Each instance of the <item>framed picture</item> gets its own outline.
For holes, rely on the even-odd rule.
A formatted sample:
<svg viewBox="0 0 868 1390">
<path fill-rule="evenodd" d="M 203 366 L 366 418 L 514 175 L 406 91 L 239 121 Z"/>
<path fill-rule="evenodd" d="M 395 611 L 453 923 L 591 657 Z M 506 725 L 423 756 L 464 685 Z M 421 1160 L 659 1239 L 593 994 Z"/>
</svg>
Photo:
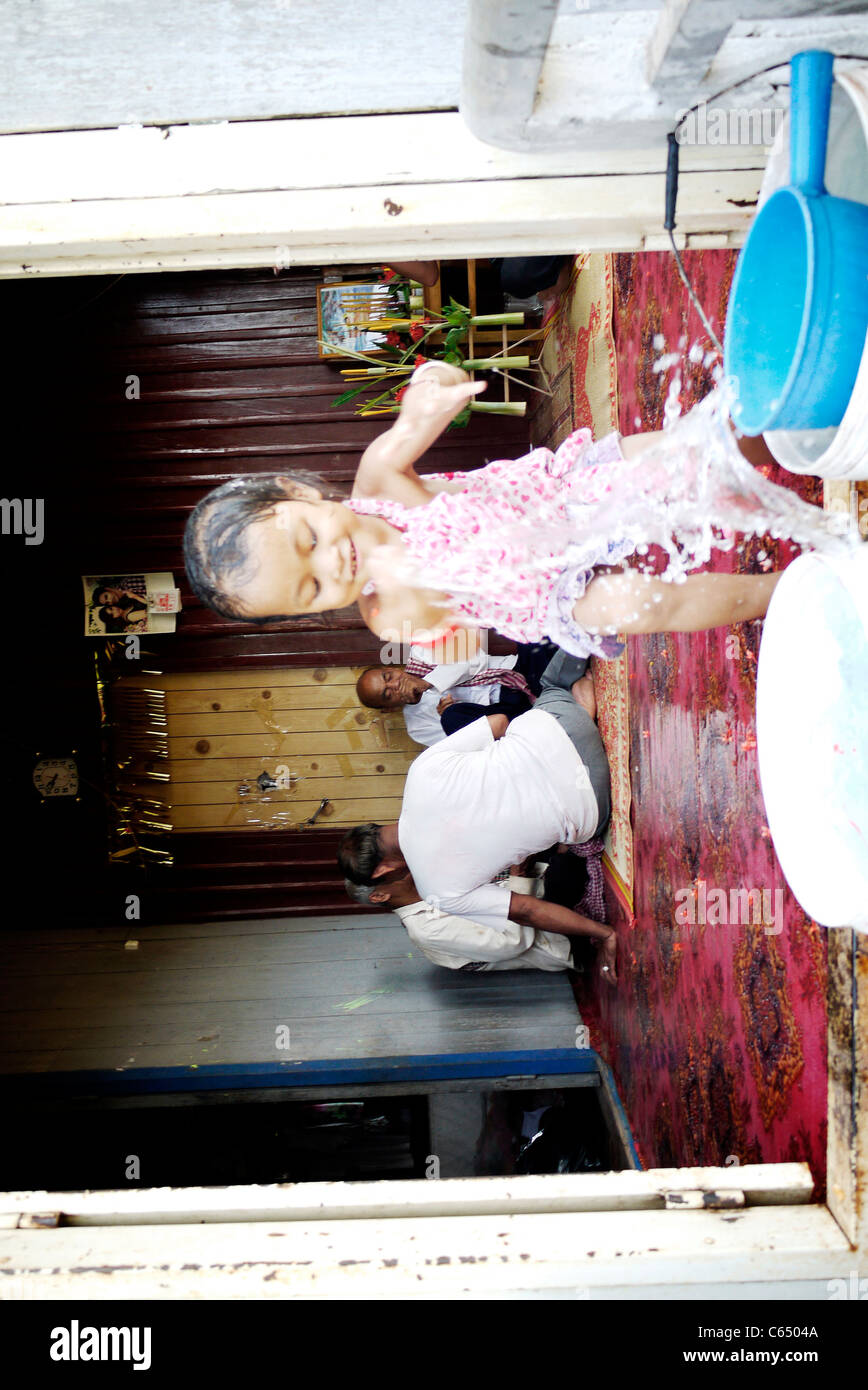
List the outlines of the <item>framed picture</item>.
<svg viewBox="0 0 868 1390">
<path fill-rule="evenodd" d="M 117 636 L 138 633 L 174 632 L 180 597 L 171 572 L 147 573 L 82 576 L 85 614 L 85 635 L 94 637 Z"/>
<path fill-rule="evenodd" d="M 389 324 L 379 330 L 369 327 L 372 320 L 406 317 L 407 311 L 403 300 L 394 286 L 381 281 L 345 281 L 317 286 L 318 354 L 322 359 L 348 355 L 348 351 L 377 355 L 383 351 L 383 340 Z"/>
</svg>

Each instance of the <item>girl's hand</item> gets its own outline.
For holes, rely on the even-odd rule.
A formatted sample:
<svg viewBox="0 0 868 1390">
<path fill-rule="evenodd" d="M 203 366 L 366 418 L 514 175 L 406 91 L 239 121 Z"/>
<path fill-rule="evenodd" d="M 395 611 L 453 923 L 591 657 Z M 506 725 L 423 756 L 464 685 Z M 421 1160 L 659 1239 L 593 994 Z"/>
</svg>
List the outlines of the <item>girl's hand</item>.
<svg viewBox="0 0 868 1390">
<path fill-rule="evenodd" d="M 421 483 L 412 466 L 473 397 L 485 389 L 485 382 L 471 382 L 463 371 L 450 364 L 437 362 L 431 369 L 427 369 L 407 388 L 395 423 L 368 446 L 362 456 L 353 491 L 355 496 L 372 497 L 384 495 L 407 506 L 415 507 L 430 503 L 433 495 Z"/>
<path fill-rule="evenodd" d="M 487 382 L 469 380 L 464 372 L 459 373 L 465 380 L 454 381 L 450 385 L 439 379 L 440 373 L 427 371 L 409 388 L 402 404 L 402 412 L 408 420 L 416 419 L 420 421 L 433 422 L 439 419 L 450 421 L 463 410 L 467 402 L 487 388 Z"/>
</svg>

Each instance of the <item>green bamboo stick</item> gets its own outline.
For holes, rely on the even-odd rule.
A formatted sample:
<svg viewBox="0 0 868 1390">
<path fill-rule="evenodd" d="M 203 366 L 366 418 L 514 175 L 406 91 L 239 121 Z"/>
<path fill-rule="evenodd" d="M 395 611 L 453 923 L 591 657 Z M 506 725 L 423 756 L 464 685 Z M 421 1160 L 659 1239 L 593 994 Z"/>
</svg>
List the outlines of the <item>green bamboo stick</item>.
<svg viewBox="0 0 868 1390">
<path fill-rule="evenodd" d="M 500 314 L 475 316 L 469 318 L 469 325 L 476 326 L 524 325 L 524 312 L 509 312 Z"/>
<path fill-rule="evenodd" d="M 502 368 L 527 369 L 530 364 L 530 357 L 522 354 L 513 356 L 477 358 L 469 358 L 464 361 L 463 366 L 469 369 L 487 369 Z"/>
<path fill-rule="evenodd" d="M 526 412 L 526 402 L 487 402 L 474 399 L 470 404 L 470 411 L 475 412 L 517 416 L 524 416 Z"/>
</svg>

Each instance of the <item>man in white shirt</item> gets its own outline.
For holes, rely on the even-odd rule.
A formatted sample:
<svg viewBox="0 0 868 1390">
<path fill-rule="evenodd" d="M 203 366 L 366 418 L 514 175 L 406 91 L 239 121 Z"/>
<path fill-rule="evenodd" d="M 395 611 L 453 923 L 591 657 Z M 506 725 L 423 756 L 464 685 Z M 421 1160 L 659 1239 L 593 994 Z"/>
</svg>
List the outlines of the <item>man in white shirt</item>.
<svg viewBox="0 0 868 1390">
<path fill-rule="evenodd" d="M 415 742 L 429 748 L 469 722 L 488 713 L 502 712 L 512 717 L 529 709 L 532 701 L 519 687 L 523 684 L 535 695 L 539 693 L 539 677 L 556 650 L 548 643 L 522 647 L 514 654 L 492 656 L 481 650 L 471 660 L 429 667 L 425 663 L 425 649 L 411 646 L 409 666 L 383 666 L 366 668 L 358 679 L 356 688 L 359 701 L 368 708 L 389 709 L 401 707 L 407 731 Z M 514 672 L 508 684 L 484 678 L 484 673 Z"/>
<path fill-rule="evenodd" d="M 407 874 L 393 883 L 368 887 L 345 880 L 346 891 L 353 901 L 379 905 L 399 916 L 414 946 L 433 964 L 452 969 L 485 972 L 519 969 L 539 969 L 550 972 L 568 969 L 572 963 L 569 940 L 566 936 L 538 930 L 509 921 L 499 930 L 441 910 L 421 897 L 411 876 Z M 538 897 L 542 895 L 542 875 L 537 873 L 532 877 L 510 875 L 507 881 L 510 891 Z"/>
<path fill-rule="evenodd" d="M 603 943 L 604 973 L 615 979 L 615 935 L 610 929 L 579 914 L 491 882 L 500 870 L 560 843 L 581 843 L 601 835 L 611 811 L 608 762 L 594 717 L 593 684 L 586 664 L 561 651 L 546 669 L 536 707 L 509 723 L 502 713 L 481 718 L 419 756 L 408 771 L 399 823 L 357 827 L 345 836 L 338 856 L 343 875 L 357 883 L 392 882 L 409 871 L 421 896 L 439 910 L 503 932 L 509 922 L 559 934 L 593 936 Z"/>
</svg>

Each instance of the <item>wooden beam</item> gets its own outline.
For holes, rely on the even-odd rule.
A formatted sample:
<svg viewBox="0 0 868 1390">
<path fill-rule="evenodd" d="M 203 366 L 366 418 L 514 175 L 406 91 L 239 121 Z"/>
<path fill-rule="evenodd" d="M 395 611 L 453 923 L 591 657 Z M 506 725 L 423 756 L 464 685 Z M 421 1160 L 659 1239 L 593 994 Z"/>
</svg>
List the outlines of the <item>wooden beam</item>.
<svg viewBox="0 0 868 1390">
<path fill-rule="evenodd" d="M 820 21 L 824 18 L 864 12 L 864 5 L 854 0 L 762 0 L 664 0 L 654 33 L 648 45 L 646 72 L 648 82 L 663 90 L 689 90 L 697 88 L 705 78 L 734 24 L 740 20 L 760 21 L 764 19 L 789 21 L 805 17 Z M 799 46 L 806 48 L 813 46 L 811 31 L 807 28 Z"/>
<path fill-rule="evenodd" d="M 849 1240 L 863 1252 L 868 1246 L 868 1065 L 868 936 L 848 929 L 828 930 L 828 1108 L 827 1187 L 829 1208 Z"/>
<path fill-rule="evenodd" d="M 274 265 L 281 261 L 302 264 L 344 263 L 351 261 L 474 256 L 482 246 L 491 254 L 567 254 L 590 249 L 641 250 L 646 236 L 660 233 L 663 215 L 664 179 L 660 173 L 449 184 L 411 184 L 346 191 L 331 189 L 3 207 L 0 211 L 0 276 L 12 277 Z M 759 170 L 688 171 L 680 177 L 679 228 L 683 233 L 723 233 L 733 246 L 742 243 L 755 210 L 760 178 Z"/>
<path fill-rule="evenodd" d="M 666 152 L 650 137 L 628 151 L 611 150 L 599 142 L 591 149 L 566 148 L 552 152 L 516 153 L 486 145 L 470 134 L 462 118 L 455 112 L 423 112 L 400 115 L 234 123 L 218 126 L 173 126 L 168 132 L 142 127 L 0 136 L 0 206 L 163 198 L 331 188 L 336 190 L 420 183 L 443 184 L 652 172 L 659 170 Z M 709 148 L 684 150 L 684 159 L 692 169 L 763 167 L 766 152 L 756 147 Z"/>
<path fill-rule="evenodd" d="M 469 0 L 463 54 L 461 113 L 470 131 L 489 143 L 509 149 L 521 148 L 514 141 L 514 130 L 524 128 L 531 118 L 551 32 L 558 9 L 558 0 L 513 0 L 507 7 L 497 0 Z"/>
</svg>

